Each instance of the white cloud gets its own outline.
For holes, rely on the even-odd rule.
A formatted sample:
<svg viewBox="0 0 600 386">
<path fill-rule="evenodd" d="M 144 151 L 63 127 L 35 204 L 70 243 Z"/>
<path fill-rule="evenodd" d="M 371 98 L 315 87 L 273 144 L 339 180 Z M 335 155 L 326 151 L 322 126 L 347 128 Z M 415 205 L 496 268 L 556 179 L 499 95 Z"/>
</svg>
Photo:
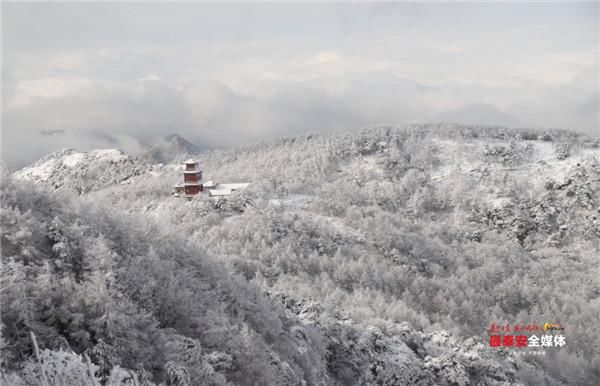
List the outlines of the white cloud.
<svg viewBox="0 0 600 386">
<path fill-rule="evenodd" d="M 340 57 L 337 53 L 333 52 L 320 52 L 316 57 L 316 61 L 320 63 L 325 63 L 332 62 L 336 61 L 340 59 Z"/>
<path fill-rule="evenodd" d="M 39 97 L 44 98 L 58 98 L 70 95 L 75 95 L 80 92 L 83 88 L 91 85 L 91 80 L 83 78 L 73 78 L 49 77 L 48 78 L 34 79 L 21 81 L 17 85 L 16 93 L 13 98 L 13 102 L 17 105 L 26 105 L 31 103 L 33 98 Z"/>
<path fill-rule="evenodd" d="M 381 123 L 434 120 L 442 116 L 470 122 L 473 117 L 504 123 L 513 121 L 525 125 L 573 128 L 591 133 L 598 132 L 598 57 L 597 20 L 589 17 L 589 6 L 543 5 L 539 7 L 494 4 L 489 7 L 434 5 L 387 5 L 383 7 L 364 5 L 301 5 L 282 8 L 270 5 L 226 6 L 194 4 L 145 6 L 132 4 L 24 6 L 9 4 L 3 14 L 4 28 L 3 72 L 4 156 L 12 164 L 32 161 L 43 153 L 65 146 L 80 147 L 121 146 L 131 151 L 173 131 L 203 144 L 219 146 L 242 144 L 272 136 L 315 131 L 340 130 Z M 40 131 L 57 133 L 64 129 L 64 135 L 40 136 Z M 105 28 L 117 15 L 122 22 Z M 469 23 L 456 23 L 468 17 Z M 475 115 L 474 107 L 483 110 Z"/>
<path fill-rule="evenodd" d="M 63 70 L 76 70 L 80 68 L 84 65 L 84 55 L 77 53 L 63 53 L 50 58 L 48 65 L 51 67 Z"/>
</svg>

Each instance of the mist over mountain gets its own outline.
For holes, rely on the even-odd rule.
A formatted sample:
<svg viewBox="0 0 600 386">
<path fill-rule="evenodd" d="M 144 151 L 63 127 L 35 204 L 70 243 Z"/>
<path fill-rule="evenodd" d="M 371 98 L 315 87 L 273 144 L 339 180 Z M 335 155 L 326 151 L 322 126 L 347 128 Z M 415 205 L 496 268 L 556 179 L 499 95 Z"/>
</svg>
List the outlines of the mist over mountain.
<svg viewBox="0 0 600 386">
<path fill-rule="evenodd" d="M 488 5 L 404 2 L 345 4 L 312 3 L 281 6 L 267 2 L 240 7 L 234 3 L 214 4 L 186 2 L 176 4 L 70 3 L 51 5 L 22 2 L 6 3 L 2 17 L 4 29 L 3 117 L 2 156 L 10 168 L 20 168 L 47 154 L 67 147 L 86 151 L 99 148 L 118 148 L 137 156 L 172 131 L 205 148 L 235 147 L 268 139 L 318 132 L 322 134 L 373 126 L 434 121 L 545 128 L 560 127 L 598 137 L 599 73 L 597 2 L 500 2 Z M 114 19 L 135 21 L 114 25 Z"/>
<path fill-rule="evenodd" d="M 491 105 L 480 103 L 478 104 L 469 104 L 457 109 L 441 112 L 436 115 L 436 119 L 442 122 L 460 122 L 463 124 L 471 125 L 482 124 L 494 124 L 509 127 L 513 127 L 519 123 L 518 119 Z"/>
<path fill-rule="evenodd" d="M 141 154 L 140 156 L 144 161 L 156 164 L 159 163 L 168 163 L 174 161 L 177 157 L 181 158 L 199 154 L 201 152 L 201 148 L 182 137 L 176 134 L 170 134 L 162 139 L 159 143 L 155 144 Z"/>
<path fill-rule="evenodd" d="M 39 384 L 44 375 L 50 384 L 139 384 L 385 385 L 596 385 L 600 379 L 596 327 L 600 313 L 600 141 L 575 132 L 441 124 L 375 128 L 351 134 L 291 136 L 250 146 L 201 152 L 197 157 L 207 180 L 251 182 L 250 186 L 224 200 L 198 196 L 189 201 L 170 196 L 171 186 L 182 179 L 178 161 L 161 165 L 114 150 L 56 152 L 11 175 L 2 175 L 2 380 L 9 385 Z M 566 346 L 546 348 L 546 355 L 519 355 L 518 347 L 489 347 L 490 324 L 550 322 L 565 326 Z M 182 137 L 167 138 L 168 158 L 196 150 Z M 30 332 L 40 348 L 37 355 Z"/>
</svg>

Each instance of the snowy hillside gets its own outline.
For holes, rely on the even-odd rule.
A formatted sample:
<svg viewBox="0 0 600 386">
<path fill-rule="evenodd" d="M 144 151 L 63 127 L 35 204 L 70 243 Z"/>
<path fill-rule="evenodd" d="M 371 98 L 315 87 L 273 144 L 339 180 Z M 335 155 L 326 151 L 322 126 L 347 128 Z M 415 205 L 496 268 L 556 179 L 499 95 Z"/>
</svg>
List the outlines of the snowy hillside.
<svg viewBox="0 0 600 386">
<path fill-rule="evenodd" d="M 65 149 L 46 156 L 33 164 L 18 171 L 13 174 L 14 179 L 31 181 L 55 189 L 73 189 L 79 193 L 83 193 L 111 185 L 127 183 L 129 179 L 147 171 L 150 167 L 140 162 L 137 158 L 127 155 L 123 151 L 116 149 L 104 149 L 82 152 L 72 149 Z"/>
<path fill-rule="evenodd" d="M 14 383 L 36 376 L 29 331 L 34 332 L 50 361 L 71 363 L 59 374 L 75 377 L 86 366 L 84 352 L 99 369 L 95 374 L 104 383 L 120 374 L 169 385 L 177 373 L 194 384 L 355 385 L 515 385 L 596 385 L 600 379 L 598 353 L 600 342 L 593 329 L 600 321 L 600 141 L 566 131 L 511 130 L 487 126 L 425 125 L 374 129 L 352 134 L 284 138 L 242 148 L 205 152 L 198 156 L 206 180 L 249 181 L 250 187 L 218 202 L 201 195 L 189 201 L 170 196 L 171 184 L 181 179 L 177 163 L 156 167 L 119 153 L 79 153 L 69 150 L 51 155 L 5 179 L 2 190 L 3 299 L 2 336 L 10 361 L 2 363 Z M 522 355 L 513 347 L 495 348 L 489 345 L 489 324 L 550 322 L 565 326 L 566 346 L 551 348 L 544 356 Z M 49 306 L 45 294 L 54 294 Z"/>
</svg>

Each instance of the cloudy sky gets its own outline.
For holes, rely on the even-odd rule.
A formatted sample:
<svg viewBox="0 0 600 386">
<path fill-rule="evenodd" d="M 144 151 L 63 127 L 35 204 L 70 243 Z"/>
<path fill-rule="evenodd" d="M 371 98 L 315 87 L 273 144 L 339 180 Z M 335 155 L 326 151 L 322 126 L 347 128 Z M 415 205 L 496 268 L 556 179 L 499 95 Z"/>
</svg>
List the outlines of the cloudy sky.
<svg viewBox="0 0 600 386">
<path fill-rule="evenodd" d="M 297 4 L 103 3 L 2 3 L 2 158 L 11 168 L 22 166 L 52 151 L 66 147 L 89 148 L 120 147 L 132 154 L 169 133 L 178 133 L 202 146 L 221 147 L 250 143 L 266 138 L 297 133 L 339 131 L 381 124 L 435 121 L 502 124 L 508 126 L 561 127 L 599 135 L 599 3 L 495 3 Z"/>
</svg>

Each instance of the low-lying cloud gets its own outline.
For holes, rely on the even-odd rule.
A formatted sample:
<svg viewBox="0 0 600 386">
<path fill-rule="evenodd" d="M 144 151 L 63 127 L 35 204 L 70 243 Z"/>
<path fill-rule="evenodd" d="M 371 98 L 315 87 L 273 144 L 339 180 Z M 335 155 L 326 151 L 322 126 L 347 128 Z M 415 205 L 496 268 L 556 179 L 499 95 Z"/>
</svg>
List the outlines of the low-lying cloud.
<svg viewBox="0 0 600 386">
<path fill-rule="evenodd" d="M 134 154 L 169 133 L 177 133 L 204 147 L 227 147 L 251 143 L 266 138 L 312 132 L 330 132 L 381 124 L 396 124 L 410 122 L 443 121 L 521 126 L 558 126 L 562 123 L 580 122 L 581 126 L 572 128 L 592 132 L 595 127 L 595 104 L 598 100 L 598 93 L 581 94 L 575 85 L 549 91 L 540 101 L 526 100 L 520 105 L 518 96 L 506 111 L 490 103 L 477 102 L 479 94 L 468 90 L 429 87 L 385 73 L 359 73 L 300 82 L 268 81 L 271 92 L 261 96 L 242 94 L 217 81 L 199 81 L 176 87 L 154 77 L 123 84 L 65 80 L 64 87 L 58 79 L 49 80 L 57 89 L 45 93 L 30 85 L 44 85 L 45 81 L 33 82 L 26 88 L 20 88 L 13 105 L 4 111 L 4 158 L 12 165 L 20 166 L 58 148 L 67 147 L 86 149 L 101 147 L 119 147 Z M 480 92 L 493 98 L 493 90 Z"/>
<path fill-rule="evenodd" d="M 135 154 L 170 133 L 177 133 L 204 147 L 226 147 L 246 144 L 273 137 L 305 133 L 339 131 L 381 124 L 440 121 L 535 127 L 560 127 L 599 135 L 599 89 L 597 22 L 592 16 L 598 5 L 459 5 L 308 5 L 282 6 L 268 5 L 62 4 L 8 4 L 3 7 L 3 75 L 2 158 L 12 168 L 23 166 L 50 152 L 69 146 L 83 150 L 114 146 Z M 469 22 L 456 24 L 468 16 Z"/>
</svg>

